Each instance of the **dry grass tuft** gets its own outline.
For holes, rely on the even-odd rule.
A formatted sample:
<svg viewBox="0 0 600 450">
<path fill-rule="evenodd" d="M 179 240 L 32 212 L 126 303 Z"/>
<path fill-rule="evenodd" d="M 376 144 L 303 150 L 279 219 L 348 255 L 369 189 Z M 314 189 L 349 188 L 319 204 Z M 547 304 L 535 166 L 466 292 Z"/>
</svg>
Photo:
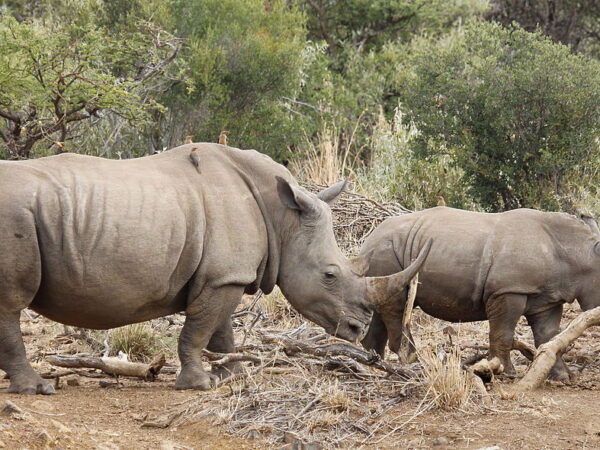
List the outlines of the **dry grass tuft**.
<svg viewBox="0 0 600 450">
<path fill-rule="evenodd" d="M 309 180 L 318 184 L 329 185 L 339 181 L 342 175 L 342 162 L 339 157 L 339 139 L 338 134 L 334 128 L 324 128 L 322 132 L 318 134 L 318 139 L 315 146 L 307 139 L 306 146 L 299 159 L 293 159 L 290 163 L 290 171 L 299 178 L 305 180 Z"/>
<path fill-rule="evenodd" d="M 345 389 L 341 387 L 339 381 L 336 379 L 333 383 L 323 389 L 320 399 L 321 403 L 326 407 L 336 412 L 341 412 L 349 410 L 353 403 L 353 401 L 345 390 Z"/>
<path fill-rule="evenodd" d="M 449 352 L 443 350 L 437 351 L 434 346 L 428 346 L 418 351 L 419 358 L 423 366 L 423 377 L 425 387 L 433 402 L 438 408 L 445 409 L 460 409 L 470 401 L 473 390 L 473 385 L 472 380 L 467 373 L 462 367 L 460 347 L 456 346 L 452 346 Z"/>
<path fill-rule="evenodd" d="M 161 344 L 157 336 L 152 329 L 147 323 L 138 323 L 115 329 L 109 334 L 109 344 L 112 352 L 117 353 L 121 351 L 128 354 L 130 360 L 148 361 L 154 356 L 160 348 Z"/>
</svg>

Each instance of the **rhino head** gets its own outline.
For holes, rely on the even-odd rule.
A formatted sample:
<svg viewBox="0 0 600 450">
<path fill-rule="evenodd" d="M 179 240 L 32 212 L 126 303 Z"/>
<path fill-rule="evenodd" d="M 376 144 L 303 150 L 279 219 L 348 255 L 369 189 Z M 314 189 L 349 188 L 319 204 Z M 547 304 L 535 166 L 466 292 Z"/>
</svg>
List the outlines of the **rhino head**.
<svg viewBox="0 0 600 450">
<path fill-rule="evenodd" d="M 404 288 L 423 263 L 426 255 L 420 258 L 402 272 L 385 277 L 364 277 L 365 268 L 361 260 L 349 260 L 341 253 L 334 236 L 331 212 L 329 204 L 333 203 L 345 188 L 346 182 L 342 181 L 314 195 L 283 179 L 278 179 L 278 192 L 281 200 L 290 211 L 286 216 L 281 236 L 281 255 L 277 283 L 289 302 L 308 319 L 323 327 L 328 333 L 353 342 L 362 339 L 370 323 L 373 308 L 379 308 L 386 299 L 396 297 Z"/>
</svg>

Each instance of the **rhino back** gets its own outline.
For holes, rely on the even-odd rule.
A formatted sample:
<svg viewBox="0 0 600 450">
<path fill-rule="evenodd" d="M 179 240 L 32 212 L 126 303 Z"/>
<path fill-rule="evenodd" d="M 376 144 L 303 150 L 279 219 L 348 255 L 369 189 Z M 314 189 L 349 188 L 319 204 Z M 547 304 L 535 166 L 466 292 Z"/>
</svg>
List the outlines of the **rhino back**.
<svg viewBox="0 0 600 450">
<path fill-rule="evenodd" d="M 257 277 L 257 269 L 266 251 L 266 239 L 260 212 L 247 188 L 227 162 L 227 154 L 209 145 L 200 145 L 202 166 L 200 171 L 190 161 L 190 148 L 179 148 L 154 156 L 125 161 L 115 161 L 69 154 L 0 166 L 14 178 L 5 188 L 13 192 L 10 205 L 2 205 L 12 211 L 21 210 L 34 228 L 41 276 L 41 281 L 32 307 L 55 321 L 93 328 L 107 328 L 164 315 L 185 309 L 190 282 L 198 292 L 207 283 L 249 284 Z"/>
<path fill-rule="evenodd" d="M 366 242 L 369 247 L 381 247 L 383 242 L 393 242 L 394 251 L 402 267 L 406 267 L 429 238 L 435 239 L 431 251 L 420 273 L 420 285 L 417 297 L 417 304 L 428 313 L 443 319 L 456 321 L 481 320 L 485 318 L 484 305 L 489 296 L 506 292 L 526 294 L 532 296 L 540 295 L 569 299 L 574 296 L 573 286 L 569 279 L 578 265 L 572 263 L 572 256 L 578 256 L 583 242 L 588 242 L 589 234 L 587 228 L 576 219 L 565 214 L 547 213 L 524 209 L 495 214 L 470 212 L 444 207 L 438 207 L 386 220 Z"/>
</svg>

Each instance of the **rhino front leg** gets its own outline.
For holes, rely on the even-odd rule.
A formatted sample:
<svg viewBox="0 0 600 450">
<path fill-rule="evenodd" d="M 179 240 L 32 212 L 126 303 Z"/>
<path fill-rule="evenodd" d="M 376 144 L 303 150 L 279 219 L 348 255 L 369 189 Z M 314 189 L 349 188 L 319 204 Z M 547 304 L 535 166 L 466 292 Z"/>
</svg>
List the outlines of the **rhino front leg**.
<svg viewBox="0 0 600 450">
<path fill-rule="evenodd" d="M 207 349 L 213 352 L 226 353 L 231 353 L 235 351 L 234 337 L 231 318 L 227 317 L 225 321 L 219 325 L 213 334 L 208 344 Z M 220 379 L 223 379 L 242 370 L 242 366 L 240 362 L 231 362 L 221 366 L 212 366 L 211 373 Z"/>
<path fill-rule="evenodd" d="M 527 320 L 533 331 L 535 347 L 538 347 L 550 340 L 560 332 L 560 325 L 563 309 L 563 305 L 559 304 L 550 309 L 533 314 L 526 314 Z M 560 353 L 549 375 L 550 379 L 561 381 L 568 381 L 570 378 L 570 373 Z"/>
<path fill-rule="evenodd" d="M 202 350 L 207 347 L 215 331 L 233 312 L 240 301 L 243 293 L 243 286 L 224 286 L 217 288 L 205 288 L 199 296 L 188 304 L 186 311 L 186 319 L 179 340 L 178 352 L 181 363 L 181 371 L 178 376 L 175 385 L 175 389 L 189 389 L 208 390 L 215 384 L 218 379 L 214 374 L 210 374 L 205 371 L 202 364 Z"/>
<path fill-rule="evenodd" d="M 20 311 L 15 313 L 5 314 L 0 313 L 0 369 L 4 370 L 10 377 L 10 385 L 8 391 L 12 393 L 27 394 L 53 394 L 55 391 L 51 383 L 41 378 L 33 369 L 27 360 L 24 344 L 20 328 Z"/>
<path fill-rule="evenodd" d="M 374 312 L 368 331 L 361 343 L 368 350 L 373 350 L 383 358 L 385 355 L 385 349 L 388 339 L 388 332 L 384 322 L 378 312 Z"/>
<path fill-rule="evenodd" d="M 519 319 L 525 312 L 527 298 L 525 295 L 505 294 L 489 299 L 486 305 L 486 312 L 489 323 L 490 358 L 497 357 L 500 359 L 504 367 L 504 373 L 508 376 L 512 377 L 516 376 L 516 372 L 510 357 L 510 353 L 514 337 L 514 332 Z"/>
</svg>

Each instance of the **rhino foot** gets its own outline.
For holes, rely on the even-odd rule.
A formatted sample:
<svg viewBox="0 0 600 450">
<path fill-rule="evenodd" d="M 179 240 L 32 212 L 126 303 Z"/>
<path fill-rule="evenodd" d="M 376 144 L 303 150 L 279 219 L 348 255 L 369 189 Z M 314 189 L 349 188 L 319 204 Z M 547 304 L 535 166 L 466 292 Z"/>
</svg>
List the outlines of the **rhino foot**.
<svg viewBox="0 0 600 450">
<path fill-rule="evenodd" d="M 560 367 L 554 366 L 550 373 L 547 377 L 551 380 L 558 381 L 565 383 L 570 381 L 570 374 L 569 370 L 565 367 Z"/>
<path fill-rule="evenodd" d="M 211 374 L 217 377 L 218 380 L 222 380 L 227 378 L 235 374 L 239 373 L 243 371 L 243 366 L 238 362 L 234 362 L 221 366 L 213 366 L 211 370 Z"/>
<path fill-rule="evenodd" d="M 51 383 L 43 379 L 38 374 L 34 374 L 30 376 L 21 377 L 17 376 L 11 377 L 11 382 L 8 391 L 10 393 L 14 393 L 30 395 L 40 394 L 47 395 L 55 394 L 55 390 Z"/>
<path fill-rule="evenodd" d="M 219 380 L 214 374 L 206 373 L 203 369 L 197 370 L 183 368 L 177 378 L 175 386 L 175 389 L 180 390 L 208 390 L 216 386 Z"/>
</svg>

